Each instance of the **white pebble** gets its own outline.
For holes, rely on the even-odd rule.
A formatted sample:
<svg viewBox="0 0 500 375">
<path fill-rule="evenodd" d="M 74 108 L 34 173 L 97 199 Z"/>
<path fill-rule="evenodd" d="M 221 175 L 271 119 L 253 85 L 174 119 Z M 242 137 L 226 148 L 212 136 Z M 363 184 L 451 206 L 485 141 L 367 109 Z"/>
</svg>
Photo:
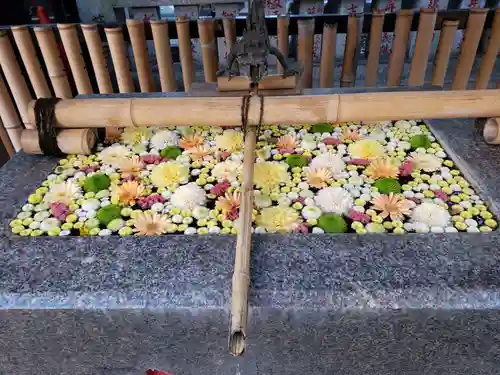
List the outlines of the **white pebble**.
<svg viewBox="0 0 500 375">
<path fill-rule="evenodd" d="M 414 223 L 414 228 L 417 233 L 428 233 L 430 228 L 429 227 L 429 226 L 423 223 L 417 222 L 418 223 Z"/>
<path fill-rule="evenodd" d="M 165 198 L 169 198 L 171 196 L 171 192 L 167 190 L 164 191 L 160 194 Z"/>
<path fill-rule="evenodd" d="M 355 186 L 349 183 L 347 183 L 343 185 L 343 188 L 349 190 L 353 189 L 354 187 Z"/>
<path fill-rule="evenodd" d="M 446 227 L 445 230 L 446 233 L 456 233 L 459 231 L 454 227 Z"/>
<path fill-rule="evenodd" d="M 320 208 L 315 206 L 305 206 L 302 210 L 301 212 L 303 217 L 307 220 L 308 219 L 318 219 L 322 214 L 322 212 Z"/>
<path fill-rule="evenodd" d="M 415 193 L 412 191 L 404 191 L 403 194 L 406 198 L 411 198 L 415 196 Z"/>
<path fill-rule="evenodd" d="M 409 232 L 414 230 L 414 226 L 413 223 L 410 223 L 408 222 L 403 224 L 404 229 Z"/>
<path fill-rule="evenodd" d="M 79 217 L 78 220 L 80 222 L 85 222 L 87 219 L 85 216 L 83 217 Z"/>
<path fill-rule="evenodd" d="M 453 191 L 457 192 L 461 191 L 461 187 L 457 184 L 454 184 L 450 185 L 450 187 Z"/>
<path fill-rule="evenodd" d="M 435 157 L 436 156 L 440 158 L 445 158 L 447 156 L 445 152 L 441 151 L 439 151 L 435 153 Z"/>
<path fill-rule="evenodd" d="M 350 171 L 348 172 L 350 176 L 357 176 L 360 174 L 356 171 Z"/>
<path fill-rule="evenodd" d="M 281 206 L 290 206 L 292 203 L 291 199 L 286 196 L 283 196 L 278 199 L 278 205 Z"/>
<path fill-rule="evenodd" d="M 371 189 L 368 187 L 363 187 L 361 190 L 361 192 L 364 194 L 368 194 L 368 196 L 371 192 Z"/>
<path fill-rule="evenodd" d="M 185 235 L 192 235 L 197 233 L 197 232 L 196 228 L 192 227 L 188 227 L 184 232 Z"/>
<path fill-rule="evenodd" d="M 462 201 L 458 203 L 460 204 L 458 205 L 460 205 L 466 209 L 470 209 L 472 207 L 472 203 L 468 201 Z"/>
<path fill-rule="evenodd" d="M 478 228 L 476 227 L 468 227 L 467 230 L 467 232 L 472 233 L 478 233 L 480 232 Z"/>
<path fill-rule="evenodd" d="M 465 221 L 464 221 L 467 226 L 472 227 L 476 227 L 478 226 L 478 222 L 476 220 L 472 219 L 465 219 Z"/>
<path fill-rule="evenodd" d="M 95 210 L 91 210 L 87 212 L 85 216 L 88 218 L 92 218 L 96 217 L 96 212 Z"/>
<path fill-rule="evenodd" d="M 93 211 L 99 208 L 100 206 L 100 201 L 97 199 L 87 199 L 89 200 L 85 200 L 82 205 L 82 209 L 85 211 Z"/>
<path fill-rule="evenodd" d="M 207 184 L 204 186 L 204 190 L 209 191 L 210 191 L 210 189 L 215 185 L 211 184 Z"/>
<path fill-rule="evenodd" d="M 287 195 L 289 199 L 293 200 L 297 199 L 299 195 L 298 194 L 297 192 L 289 192 Z"/>
<path fill-rule="evenodd" d="M 324 233 L 324 230 L 318 227 L 314 227 L 312 230 L 312 233 L 316 234 L 320 234 Z"/>
<path fill-rule="evenodd" d="M 304 201 L 305 205 L 310 206 L 314 206 L 315 204 L 315 202 L 313 198 L 310 197 L 306 197 Z"/>
<path fill-rule="evenodd" d="M 444 229 L 442 227 L 432 226 L 430 229 L 431 232 L 434 233 L 443 233 L 444 231 Z"/>
<path fill-rule="evenodd" d="M 426 198 L 425 197 L 423 193 L 417 193 L 414 195 L 415 198 L 420 199 Z"/>
<path fill-rule="evenodd" d="M 442 188 L 437 184 L 431 184 L 429 187 L 429 189 L 432 191 L 439 190 Z"/>
<path fill-rule="evenodd" d="M 221 230 L 218 226 L 213 226 L 209 228 L 208 231 L 211 234 L 218 234 L 222 231 Z"/>
<path fill-rule="evenodd" d="M 480 200 L 476 200 L 475 204 L 478 205 L 484 205 L 484 201 Z"/>
<path fill-rule="evenodd" d="M 104 200 L 100 203 L 101 207 L 105 207 L 111 204 L 112 203 L 108 200 Z"/>
<path fill-rule="evenodd" d="M 364 193 L 360 195 L 359 198 L 367 202 L 371 200 L 371 195 L 368 193 Z"/>
<path fill-rule="evenodd" d="M 47 176 L 47 180 L 55 180 L 57 177 L 58 176 L 54 174 L 50 174 Z"/>
<path fill-rule="evenodd" d="M 420 183 L 419 186 L 422 191 L 424 191 L 428 189 L 429 189 L 429 185 L 425 183 Z"/>
<path fill-rule="evenodd" d="M 355 211 L 359 212 L 364 213 L 365 211 L 364 207 L 360 206 L 354 206 L 352 209 Z"/>
<path fill-rule="evenodd" d="M 30 229 L 39 229 L 41 224 L 41 223 L 37 221 L 33 221 L 29 226 Z"/>
<path fill-rule="evenodd" d="M 309 189 L 309 185 L 305 182 L 301 182 L 296 186 L 300 189 L 303 190 L 307 190 Z"/>
<path fill-rule="evenodd" d="M 259 234 L 261 234 L 266 233 L 266 229 L 262 227 L 256 227 L 254 231 L 254 233 Z"/>
<path fill-rule="evenodd" d="M 191 171 L 191 175 L 193 176 L 197 176 L 200 175 L 201 171 L 200 169 L 194 169 Z"/>
<path fill-rule="evenodd" d="M 474 194 L 470 196 L 470 199 L 474 201 L 478 200 L 481 198 L 477 195 Z"/>
<path fill-rule="evenodd" d="M 357 189 L 352 189 L 351 188 L 350 193 L 353 197 L 357 198 L 361 195 L 359 190 Z"/>
<path fill-rule="evenodd" d="M 301 191 L 300 191 L 299 195 L 302 197 L 307 198 L 311 198 L 315 195 L 314 194 L 311 190 L 303 190 Z"/>
<path fill-rule="evenodd" d="M 151 207 L 151 210 L 154 212 L 161 212 L 163 210 L 164 206 L 164 204 L 162 203 L 156 202 L 158 203 L 154 203 Z"/>
<path fill-rule="evenodd" d="M 183 219 L 183 216 L 179 214 L 176 214 L 172 216 L 172 222 L 177 223 L 182 223 Z"/>
<path fill-rule="evenodd" d="M 29 211 L 33 211 L 34 209 L 34 205 L 30 204 L 26 204 L 22 207 L 22 211 L 29 212 Z"/>
<path fill-rule="evenodd" d="M 421 191 L 421 189 L 419 185 L 418 185 L 416 186 L 415 186 L 412 188 L 413 190 L 419 192 L 417 191 Z"/>
<path fill-rule="evenodd" d="M 241 184 L 237 181 L 232 181 L 231 184 L 232 187 L 239 187 L 240 185 Z"/>
<path fill-rule="evenodd" d="M 78 216 L 80 216 L 85 215 L 85 214 L 84 210 L 80 209 L 77 209 L 73 212 Z"/>
<path fill-rule="evenodd" d="M 69 230 L 62 230 L 59 235 L 60 236 L 66 236 L 70 235 L 71 231 Z"/>
</svg>

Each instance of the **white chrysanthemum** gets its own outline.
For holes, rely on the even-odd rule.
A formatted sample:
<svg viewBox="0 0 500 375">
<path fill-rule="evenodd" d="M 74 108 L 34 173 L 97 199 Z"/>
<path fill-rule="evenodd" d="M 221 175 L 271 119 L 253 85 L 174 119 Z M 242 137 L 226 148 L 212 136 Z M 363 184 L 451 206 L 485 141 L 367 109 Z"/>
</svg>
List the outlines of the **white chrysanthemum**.
<svg viewBox="0 0 500 375">
<path fill-rule="evenodd" d="M 164 130 L 157 133 L 151 138 L 150 142 L 153 147 L 158 149 L 160 150 L 168 146 L 177 146 L 179 142 L 179 138 L 178 134 L 172 131 L 166 130 Z"/>
<path fill-rule="evenodd" d="M 216 178 L 216 179 L 220 181 L 226 179 L 230 181 L 236 181 L 238 176 L 242 173 L 242 168 L 243 168 L 241 163 L 230 160 L 226 160 L 226 161 L 216 164 L 213 168 L 211 172 L 212 176 Z"/>
<path fill-rule="evenodd" d="M 114 166 L 121 162 L 125 158 L 129 156 L 131 152 L 127 147 L 120 145 L 116 144 L 109 147 L 104 148 L 99 154 L 99 159 L 105 164 L 109 164 Z"/>
<path fill-rule="evenodd" d="M 353 199 L 351 195 L 345 189 L 338 187 L 330 187 L 319 190 L 314 199 L 316 204 L 323 212 L 341 214 L 346 214 L 353 205 Z"/>
<path fill-rule="evenodd" d="M 324 153 L 313 158 L 309 166 L 310 169 L 320 169 L 324 168 L 331 172 L 334 177 L 343 171 L 345 167 L 345 163 L 339 155 L 332 153 Z"/>
<path fill-rule="evenodd" d="M 317 145 L 317 142 L 313 140 L 303 139 L 305 140 L 302 140 L 300 145 L 302 149 L 307 150 L 312 150 L 316 149 Z"/>
<path fill-rule="evenodd" d="M 450 215 L 448 211 L 444 208 L 436 204 L 428 202 L 424 202 L 414 208 L 412 214 L 411 218 L 412 222 L 425 224 L 430 227 L 446 227 L 449 223 L 450 219 Z"/>
<path fill-rule="evenodd" d="M 410 122 L 406 120 L 399 120 L 394 124 L 396 128 L 404 130 L 409 130 L 411 127 L 412 126 Z"/>
<path fill-rule="evenodd" d="M 188 183 L 188 184 L 181 186 L 175 190 L 171 197 L 170 202 L 172 206 L 178 208 L 182 210 L 192 210 L 199 206 L 204 206 L 206 200 L 205 191 L 195 183 Z"/>
<path fill-rule="evenodd" d="M 79 197 L 81 193 L 81 189 L 79 185 L 69 179 L 68 181 L 62 183 L 56 184 L 51 186 L 49 190 L 44 197 L 44 201 L 48 203 L 52 203 L 57 202 L 63 203 L 67 205 L 71 204 L 75 199 Z"/>
<path fill-rule="evenodd" d="M 415 152 L 412 152 L 409 159 L 413 165 L 415 169 L 422 170 L 429 172 L 436 171 L 442 167 L 441 160 L 433 154 L 423 154 Z"/>
</svg>

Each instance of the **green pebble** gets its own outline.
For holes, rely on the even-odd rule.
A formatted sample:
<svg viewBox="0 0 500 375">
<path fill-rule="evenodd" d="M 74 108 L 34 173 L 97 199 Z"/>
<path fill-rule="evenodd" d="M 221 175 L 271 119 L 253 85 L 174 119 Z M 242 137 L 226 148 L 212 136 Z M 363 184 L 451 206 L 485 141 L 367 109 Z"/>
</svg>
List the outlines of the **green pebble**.
<svg viewBox="0 0 500 375">
<path fill-rule="evenodd" d="M 304 207 L 303 206 L 300 202 L 296 202 L 292 204 L 292 208 L 297 209 L 295 210 L 300 210 Z"/>
<path fill-rule="evenodd" d="M 355 200 L 354 203 L 357 206 L 363 207 L 366 203 L 366 201 L 362 199 L 359 199 L 359 198 Z"/>
<path fill-rule="evenodd" d="M 396 227 L 395 229 L 394 227 L 393 233 L 396 234 L 404 234 L 405 232 L 403 228 L 401 227 Z"/>
<path fill-rule="evenodd" d="M 93 228 L 89 230 L 88 234 L 91 236 L 97 236 L 99 234 L 100 230 L 100 228 Z"/>
<path fill-rule="evenodd" d="M 110 193 L 109 190 L 100 190 L 102 191 L 97 192 L 95 196 L 95 198 L 100 199 L 107 197 L 109 197 Z"/>
<path fill-rule="evenodd" d="M 361 222 L 357 221 L 353 221 L 351 225 L 351 227 L 353 230 L 357 230 L 363 228 L 364 228 L 364 226 Z"/>
<path fill-rule="evenodd" d="M 455 203 L 459 203 L 461 200 L 461 198 L 457 195 L 453 195 L 449 198 L 451 202 Z"/>
<path fill-rule="evenodd" d="M 22 221 L 22 225 L 27 226 L 29 226 L 34 220 L 31 218 L 27 218 Z"/>
<path fill-rule="evenodd" d="M 61 231 L 62 230 L 58 227 L 53 227 L 55 228 L 52 228 L 48 231 L 48 235 L 51 236 L 59 236 L 59 235 Z"/>
<path fill-rule="evenodd" d="M 32 204 L 36 204 L 41 202 L 43 198 L 41 195 L 35 194 L 31 194 L 28 198 L 28 202 Z"/>
<path fill-rule="evenodd" d="M 302 168 L 300 167 L 293 167 L 291 170 L 291 172 L 295 174 L 296 173 L 300 174 L 302 172 Z"/>
<path fill-rule="evenodd" d="M 385 221 L 384 223 L 383 221 L 383 225 L 385 229 L 389 230 L 393 229 L 393 223 L 389 221 Z"/>
<path fill-rule="evenodd" d="M 102 190 L 107 189 L 110 185 L 110 179 L 107 175 L 102 173 L 98 173 L 98 174 L 93 175 L 85 179 L 83 186 L 84 191 L 87 193 L 92 192 L 92 193 L 96 193 Z M 86 197 L 91 198 L 91 197 L 86 194 Z"/>
<path fill-rule="evenodd" d="M 99 227 L 100 221 L 96 218 L 91 218 L 86 221 L 85 222 L 84 226 L 88 229 L 90 229 L 94 228 Z"/>
<path fill-rule="evenodd" d="M 197 225 L 201 227 L 203 226 L 207 226 L 208 222 L 206 219 L 201 219 L 197 221 Z"/>
<path fill-rule="evenodd" d="M 273 155 L 273 159 L 277 161 L 281 160 L 283 159 L 283 155 L 282 155 L 278 153 L 278 154 Z"/>
<path fill-rule="evenodd" d="M 75 228 L 73 229 L 81 229 L 83 226 L 84 225 L 83 222 L 76 222 L 73 227 Z"/>
<path fill-rule="evenodd" d="M 121 218 L 121 208 L 118 206 L 113 204 L 100 208 L 97 212 L 96 218 L 101 224 L 105 225 L 109 224 L 112 220 L 116 219 Z"/>
<path fill-rule="evenodd" d="M 120 219 L 113 219 L 115 220 L 111 220 L 107 225 L 107 229 L 108 229 L 114 232 L 119 230 L 120 228 L 124 226 L 125 223 L 124 220 Z"/>
<path fill-rule="evenodd" d="M 207 227 L 209 228 L 218 226 L 218 224 L 216 220 L 208 220 L 206 224 Z"/>
<path fill-rule="evenodd" d="M 492 219 L 493 217 L 492 213 L 491 213 L 488 211 L 482 211 L 481 210 L 480 215 L 483 219 Z"/>
<path fill-rule="evenodd" d="M 345 219 L 341 215 L 335 214 L 325 214 L 319 217 L 317 226 L 322 229 L 327 233 L 342 233 L 346 232 L 348 228 Z"/>
<path fill-rule="evenodd" d="M 188 227 L 188 225 L 184 224 L 180 224 L 177 226 L 177 230 L 180 232 L 184 232 Z"/>
<path fill-rule="evenodd" d="M 18 234 L 21 236 L 27 236 L 31 235 L 32 231 L 32 229 L 28 229 L 30 228 L 26 229 L 25 229 Z"/>
<path fill-rule="evenodd" d="M 460 214 L 460 216 L 464 218 L 464 219 L 468 219 L 472 218 L 472 216 L 470 212 L 468 211 L 462 211 Z"/>
<path fill-rule="evenodd" d="M 23 220 L 17 219 L 15 219 L 11 221 L 9 225 L 12 227 L 21 226 L 23 226 Z"/>
<path fill-rule="evenodd" d="M 61 228 L 64 230 L 69 230 L 73 229 L 73 224 L 68 222 L 61 224 Z"/>
<path fill-rule="evenodd" d="M 30 235 L 31 236 L 33 237 L 40 236 L 44 233 L 41 230 L 37 229 L 36 229 L 32 231 Z"/>
<path fill-rule="evenodd" d="M 221 223 L 223 228 L 231 228 L 233 226 L 233 222 L 230 220 L 225 219 L 224 221 L 223 219 Z"/>
<path fill-rule="evenodd" d="M 495 228 L 496 228 L 498 224 L 497 223 L 494 219 L 488 219 L 484 221 L 485 225 L 489 227 L 494 229 Z"/>
<path fill-rule="evenodd" d="M 88 192 L 84 194 L 85 198 L 95 198 L 95 193 L 93 192 Z M 82 205 L 84 201 L 85 200 L 81 200 L 81 203 L 78 204 Z"/>
<path fill-rule="evenodd" d="M 193 218 L 191 217 L 184 217 L 182 221 L 182 223 L 188 225 L 192 223 L 193 222 Z"/>
<path fill-rule="evenodd" d="M 178 147 L 174 146 L 168 146 L 161 150 L 160 154 L 161 156 L 170 160 L 174 160 L 179 156 L 182 154 L 182 150 Z"/>
<path fill-rule="evenodd" d="M 403 224 L 404 225 L 402 221 L 398 220 L 393 220 L 395 221 L 392 221 L 393 226 L 396 228 L 403 228 Z"/>
<path fill-rule="evenodd" d="M 175 207 L 171 209 L 170 213 L 173 215 L 180 214 L 181 212 L 181 210 L 179 208 Z"/>
<path fill-rule="evenodd" d="M 36 194 L 41 195 L 43 195 L 47 193 L 48 192 L 48 188 L 43 186 L 36 189 Z"/>
<path fill-rule="evenodd" d="M 133 231 L 131 227 L 126 226 L 126 227 L 121 228 L 118 233 L 119 233 L 120 236 L 128 236 L 133 234 Z"/>
<path fill-rule="evenodd" d="M 124 217 L 130 217 L 130 216 L 133 211 L 132 209 L 128 207 L 124 207 L 121 211 L 121 215 Z"/>
<path fill-rule="evenodd" d="M 455 224 L 454 224 L 456 228 L 457 229 L 463 231 L 465 231 L 467 229 L 467 225 L 463 222 L 455 222 Z"/>
<path fill-rule="evenodd" d="M 181 210 L 180 214 L 185 217 L 190 217 L 192 216 L 192 212 L 189 210 Z"/>
<path fill-rule="evenodd" d="M 356 233 L 359 234 L 366 234 L 369 232 L 364 228 L 360 228 L 356 230 Z"/>
<path fill-rule="evenodd" d="M 77 221 L 78 220 L 78 216 L 75 214 L 71 214 L 66 217 L 66 222 L 69 223 L 73 223 Z"/>
<path fill-rule="evenodd" d="M 209 232 L 208 228 L 204 227 L 200 227 L 202 228 L 198 228 L 197 231 L 198 234 L 205 235 L 209 233 Z"/>
<path fill-rule="evenodd" d="M 226 227 L 225 227 L 221 229 L 221 233 L 224 234 L 229 234 L 231 233 L 231 229 Z"/>
<path fill-rule="evenodd" d="M 481 226 L 480 228 L 479 226 L 479 231 L 482 232 L 491 232 L 492 230 L 493 229 L 487 226 Z"/>
</svg>

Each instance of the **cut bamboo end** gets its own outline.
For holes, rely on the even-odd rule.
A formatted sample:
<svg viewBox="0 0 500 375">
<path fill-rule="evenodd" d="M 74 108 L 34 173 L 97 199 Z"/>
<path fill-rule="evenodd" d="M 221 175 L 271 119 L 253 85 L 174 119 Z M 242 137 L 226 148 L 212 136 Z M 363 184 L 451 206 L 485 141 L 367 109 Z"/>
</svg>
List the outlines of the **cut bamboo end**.
<svg viewBox="0 0 500 375">
<path fill-rule="evenodd" d="M 173 61 L 168 30 L 168 22 L 165 20 L 150 20 L 155 47 L 161 86 L 162 91 L 167 92 L 176 92 L 176 81 L 173 69 Z"/>
<path fill-rule="evenodd" d="M 113 93 L 113 89 L 104 53 L 102 46 L 102 42 L 99 33 L 98 28 L 96 24 L 82 24 L 81 27 L 87 46 L 94 71 L 99 91 L 100 94 L 109 93 Z"/>
<path fill-rule="evenodd" d="M 57 132 L 57 137 L 56 137 L 58 146 L 63 153 L 68 154 L 77 154 L 90 155 L 97 141 L 96 129 L 65 129 Z M 43 153 L 40 147 L 38 133 L 36 130 L 23 130 L 21 137 L 21 144 L 24 151 L 29 154 L 43 154 Z"/>
<path fill-rule="evenodd" d="M 25 24 L 20 26 L 12 26 L 11 29 L 18 49 L 37 98 L 48 98 L 52 96 L 45 76 L 42 70 L 28 27 Z"/>
<path fill-rule="evenodd" d="M 400 85 L 401 81 L 401 75 L 403 71 L 405 58 L 408 46 L 408 42 L 410 33 L 413 16 L 413 10 L 401 10 L 397 17 L 395 29 L 395 37 L 393 43 L 392 54 L 390 55 L 388 67 L 387 86 L 390 87 Z"/>
<path fill-rule="evenodd" d="M 189 30 L 189 21 L 187 17 L 176 17 L 176 26 L 178 35 L 179 51 L 184 87 L 185 91 L 188 92 L 191 90 L 194 72 L 193 71 L 193 60 L 191 48 L 191 44 Z"/>
<path fill-rule="evenodd" d="M 483 132 L 483 137 L 486 143 L 491 144 L 500 144 L 500 118 L 496 117 L 498 118 L 491 118 L 487 119 L 484 125 Z"/>
<path fill-rule="evenodd" d="M 289 44 L 289 34 L 288 30 L 289 24 L 289 16 L 285 15 L 281 15 L 277 17 L 277 40 L 278 50 L 286 57 L 288 56 Z M 278 73 L 282 73 L 283 69 L 282 65 L 278 62 L 277 69 Z"/>
<path fill-rule="evenodd" d="M 315 22 L 313 17 L 308 19 L 304 19 L 298 20 L 298 59 L 303 68 L 303 73 L 301 83 L 301 88 L 312 88 L 313 70 L 313 60 L 312 62 L 313 55 L 314 33 L 314 26 Z"/>
<path fill-rule="evenodd" d="M 204 73 L 206 83 L 207 82 L 216 82 L 217 78 L 216 74 L 218 69 L 218 65 L 216 48 L 214 31 L 214 23 L 213 19 L 198 19 L 198 26 L 202 56 Z"/>
<path fill-rule="evenodd" d="M 58 47 L 53 30 L 49 27 L 35 27 L 34 30 L 48 73 L 51 82 L 54 90 L 55 96 L 59 98 L 72 98 L 72 92 L 64 66 L 62 61 L 60 49 Z"/>
<path fill-rule="evenodd" d="M 384 18 L 384 14 L 378 13 L 374 13 L 372 16 L 372 20 L 370 32 L 369 51 L 366 67 L 365 80 L 365 86 L 369 87 L 377 85 L 378 69 L 380 58 L 381 40 L 383 29 Z"/>
<path fill-rule="evenodd" d="M 500 48 L 500 8 L 496 8 L 495 14 L 490 37 L 487 49 L 485 53 L 482 58 L 481 63 L 478 74 L 476 80 L 475 89 L 484 89 L 488 87 L 488 83 L 492 72 L 496 62 L 497 56 L 499 52 Z"/>
<path fill-rule="evenodd" d="M 91 94 L 93 92 L 88 73 L 87 68 L 83 59 L 79 39 L 77 33 L 76 24 L 59 24 L 57 25 L 62 42 L 75 82 L 79 94 Z"/>
<path fill-rule="evenodd" d="M 150 67 L 148 51 L 146 44 L 144 22 L 141 20 L 131 19 L 127 19 L 126 22 L 129 34 L 135 61 L 141 92 L 150 92 L 155 91 L 153 82 L 151 66 Z"/>
<path fill-rule="evenodd" d="M 357 49 L 358 35 L 358 23 L 359 18 L 356 16 L 348 16 L 348 27 L 345 46 L 344 53 L 344 57 L 341 76 L 340 87 L 350 87 L 354 86 L 355 78 L 356 74 L 355 63 Z"/>
<path fill-rule="evenodd" d="M 443 23 L 434 62 L 434 67 L 432 77 L 432 85 L 443 87 L 447 69 L 453 46 L 454 41 L 456 36 L 456 32 L 460 21 L 452 20 L 445 20 Z"/>
<path fill-rule="evenodd" d="M 332 87 L 334 79 L 335 60 L 336 48 L 337 24 L 325 24 L 323 29 L 322 44 L 321 54 L 320 73 L 320 88 L 328 88 Z"/>
<path fill-rule="evenodd" d="M 427 69 L 427 65 L 437 16 L 437 10 L 426 8 L 422 8 L 420 11 L 420 16 L 416 41 L 413 55 L 411 63 L 408 81 L 408 86 L 423 86 L 425 79 L 425 74 Z"/>
<path fill-rule="evenodd" d="M 135 91 L 133 82 L 130 70 L 130 66 L 122 30 L 119 28 L 105 28 L 105 31 L 109 46 L 118 86 L 120 93 L 126 93 Z"/>
</svg>

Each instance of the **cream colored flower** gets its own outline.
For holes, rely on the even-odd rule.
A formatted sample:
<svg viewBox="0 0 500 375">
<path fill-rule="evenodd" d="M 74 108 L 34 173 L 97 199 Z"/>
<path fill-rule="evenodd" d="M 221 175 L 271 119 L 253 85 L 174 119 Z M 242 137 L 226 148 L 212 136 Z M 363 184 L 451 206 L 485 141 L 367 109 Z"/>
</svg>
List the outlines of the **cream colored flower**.
<svg viewBox="0 0 500 375">
<path fill-rule="evenodd" d="M 220 210 L 224 215 L 231 211 L 240 207 L 241 193 L 236 191 L 231 194 L 232 193 L 227 193 L 223 196 L 219 197 L 215 205 L 216 209 Z"/>
<path fill-rule="evenodd" d="M 287 167 L 283 163 L 266 161 L 264 162 L 256 163 L 254 166 L 254 183 L 257 187 L 267 191 L 271 190 L 278 187 L 283 183 L 285 184 L 290 181 L 290 176 L 287 171 Z"/>
<path fill-rule="evenodd" d="M 227 129 L 222 134 L 215 137 L 216 147 L 219 149 L 232 152 L 233 151 L 237 151 L 242 149 L 243 143 L 243 134 L 241 131 L 237 131 L 232 129 Z"/>
<path fill-rule="evenodd" d="M 122 161 L 130 155 L 131 151 L 127 147 L 120 145 L 115 144 L 109 147 L 105 148 L 99 153 L 99 157 L 103 164 L 109 164 L 114 167 L 116 167 L 118 163 Z"/>
<path fill-rule="evenodd" d="M 276 143 L 276 147 L 279 149 L 294 149 L 298 146 L 297 139 L 294 135 L 283 135 L 278 138 Z"/>
<path fill-rule="evenodd" d="M 67 181 L 62 183 L 56 184 L 51 186 L 49 191 L 45 194 L 44 199 L 45 202 L 50 203 L 59 202 L 68 205 L 74 202 L 74 201 L 81 193 L 81 188 L 77 184 L 72 181 Z"/>
<path fill-rule="evenodd" d="M 348 191 L 342 188 L 338 187 L 328 187 L 320 190 L 314 198 L 316 204 L 323 212 L 327 213 L 346 214 L 353 205 L 353 198 Z"/>
<path fill-rule="evenodd" d="M 212 176 L 216 178 L 219 181 L 225 180 L 232 181 L 237 181 L 237 178 L 241 175 L 243 167 L 241 163 L 235 161 L 227 160 L 216 164 L 213 168 L 211 172 Z"/>
<path fill-rule="evenodd" d="M 345 163 L 339 155 L 332 153 L 328 152 L 319 155 L 313 158 L 309 166 L 312 169 L 326 169 L 331 172 L 334 177 L 344 171 Z"/>
<path fill-rule="evenodd" d="M 257 216 L 256 221 L 257 225 L 264 228 L 269 232 L 274 233 L 285 233 L 294 231 L 300 223 L 300 218 L 298 212 L 294 209 L 288 206 L 275 206 L 262 209 L 260 215 Z"/>
<path fill-rule="evenodd" d="M 446 227 L 449 223 L 450 219 L 450 215 L 448 211 L 444 208 L 436 204 L 428 202 L 424 202 L 414 208 L 411 218 L 412 222 L 425 224 L 430 227 L 434 226 L 439 227 Z"/>
<path fill-rule="evenodd" d="M 183 136 L 179 143 L 179 147 L 185 149 L 190 149 L 201 145 L 205 142 L 204 141 L 203 137 L 200 136 L 195 134 L 194 134 Z"/>
<path fill-rule="evenodd" d="M 309 185 L 316 188 L 323 188 L 327 186 L 327 182 L 333 177 L 331 172 L 325 168 L 308 168 L 305 172 L 306 180 Z"/>
<path fill-rule="evenodd" d="M 419 170 L 423 170 L 429 172 L 435 171 L 441 168 L 441 160 L 433 154 L 423 154 L 415 152 L 411 152 L 409 160 L 411 162 L 415 169 Z"/>
<path fill-rule="evenodd" d="M 199 145 L 192 148 L 186 150 L 186 152 L 190 155 L 193 160 L 198 160 L 208 155 L 212 152 L 212 150 L 209 146 L 205 145 Z"/>
<path fill-rule="evenodd" d="M 385 156 L 385 150 L 383 146 L 378 142 L 374 140 L 368 139 L 363 139 L 349 145 L 348 150 L 352 157 L 360 159 L 365 159 L 372 160 L 381 157 Z"/>
<path fill-rule="evenodd" d="M 131 206 L 135 205 L 137 198 L 141 197 L 144 193 L 144 186 L 139 183 L 140 182 L 134 181 L 127 181 L 121 185 L 113 187 L 112 195 L 117 196 L 120 202 Z"/>
<path fill-rule="evenodd" d="M 398 163 L 395 159 L 387 158 L 379 158 L 372 161 L 369 166 L 365 169 L 364 173 L 368 176 L 375 180 L 375 179 L 386 178 L 397 178 L 399 174 L 399 167 Z"/>
<path fill-rule="evenodd" d="M 140 212 L 134 220 L 134 231 L 138 235 L 160 235 L 166 233 L 169 222 L 166 216 L 155 213 L 149 212 Z"/>
<path fill-rule="evenodd" d="M 132 157 L 128 158 L 124 158 L 116 162 L 118 168 L 121 173 L 122 171 L 122 177 L 126 178 L 132 175 L 136 175 L 144 168 L 144 164 L 137 155 L 133 155 Z"/>
<path fill-rule="evenodd" d="M 344 141 L 357 141 L 361 139 L 362 137 L 358 130 L 356 129 L 351 129 L 347 128 L 342 132 L 341 139 Z"/>
<path fill-rule="evenodd" d="M 206 195 L 204 190 L 199 186 L 195 183 L 192 182 L 185 185 L 181 186 L 174 191 L 170 199 L 170 202 L 173 206 L 182 210 L 192 210 L 196 207 L 200 206 L 204 206 L 206 199 Z"/>
<path fill-rule="evenodd" d="M 140 143 L 145 140 L 149 140 L 151 134 L 151 130 L 146 127 L 137 127 L 139 128 L 131 127 L 125 127 L 121 135 L 121 140 L 123 144 L 132 146 L 133 145 Z"/>
<path fill-rule="evenodd" d="M 151 145 L 155 148 L 161 150 L 166 147 L 169 146 L 177 146 L 179 142 L 179 137 L 177 133 L 169 130 L 162 130 L 153 135 L 153 136 L 150 141 Z"/>
<path fill-rule="evenodd" d="M 388 195 L 380 195 L 376 197 L 370 202 L 373 206 L 371 208 L 377 211 L 382 211 L 379 215 L 383 218 L 390 216 L 391 220 L 402 220 L 404 215 L 411 216 L 411 209 L 415 207 L 416 204 L 412 201 L 398 195 L 394 195 L 392 192 Z"/>
<path fill-rule="evenodd" d="M 150 177 L 152 183 L 157 187 L 175 187 L 180 184 L 185 183 L 189 180 L 190 176 L 188 167 L 182 164 L 172 161 L 167 162 L 159 164 L 152 169 Z"/>
</svg>

